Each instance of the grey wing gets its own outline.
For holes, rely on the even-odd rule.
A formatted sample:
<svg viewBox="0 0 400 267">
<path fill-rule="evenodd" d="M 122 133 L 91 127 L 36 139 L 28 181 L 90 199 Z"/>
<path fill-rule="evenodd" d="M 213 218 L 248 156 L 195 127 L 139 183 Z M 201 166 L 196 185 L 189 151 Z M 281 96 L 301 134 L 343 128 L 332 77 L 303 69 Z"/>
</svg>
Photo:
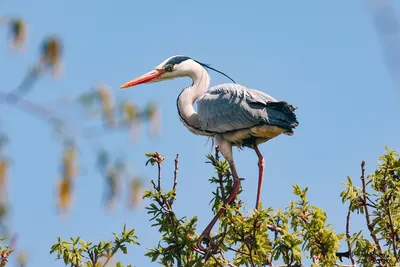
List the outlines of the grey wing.
<svg viewBox="0 0 400 267">
<path fill-rule="evenodd" d="M 279 126 L 290 131 L 298 124 L 296 117 L 293 112 L 295 108 L 282 101 L 278 101 L 267 94 L 257 90 L 251 89 L 241 85 L 229 83 L 230 84 L 223 84 L 212 87 L 205 95 L 199 99 L 197 104 L 198 116 L 202 129 L 208 131 L 218 133 L 228 132 L 234 130 L 250 128 L 257 125 L 263 124 L 267 124 Z"/>
</svg>

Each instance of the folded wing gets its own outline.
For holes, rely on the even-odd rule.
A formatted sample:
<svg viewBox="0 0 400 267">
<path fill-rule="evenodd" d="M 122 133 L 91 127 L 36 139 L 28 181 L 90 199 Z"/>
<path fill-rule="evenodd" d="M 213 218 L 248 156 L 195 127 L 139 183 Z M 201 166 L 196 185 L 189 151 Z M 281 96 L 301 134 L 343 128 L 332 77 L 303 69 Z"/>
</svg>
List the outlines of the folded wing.
<svg viewBox="0 0 400 267">
<path fill-rule="evenodd" d="M 294 128 L 299 124 L 294 113 L 295 108 L 284 101 L 278 101 L 272 97 L 265 93 L 257 90 L 247 88 L 241 85 L 230 83 L 228 84 L 223 84 L 212 87 L 209 91 L 198 100 L 197 108 L 198 116 L 202 129 L 206 131 L 218 133 L 223 133 L 241 129 L 245 129 L 264 124 L 277 126 L 287 130 L 288 133 L 292 133 Z"/>
</svg>

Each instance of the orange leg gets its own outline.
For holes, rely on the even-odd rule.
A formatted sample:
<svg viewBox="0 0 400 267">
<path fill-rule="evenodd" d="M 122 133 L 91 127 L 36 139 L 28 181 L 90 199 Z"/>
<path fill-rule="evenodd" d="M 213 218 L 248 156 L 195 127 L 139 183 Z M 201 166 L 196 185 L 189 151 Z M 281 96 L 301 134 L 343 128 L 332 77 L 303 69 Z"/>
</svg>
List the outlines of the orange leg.
<svg viewBox="0 0 400 267">
<path fill-rule="evenodd" d="M 225 207 L 224 206 L 220 208 L 220 209 L 209 224 L 202 233 L 198 241 L 197 245 L 200 250 L 204 251 L 208 250 L 201 245 L 202 241 L 208 241 L 208 247 L 214 248 L 214 244 L 212 238 L 211 240 L 210 233 L 215 224 L 219 218 L 223 213 L 225 211 Z M 234 180 L 233 188 L 232 189 L 228 198 L 225 203 L 225 205 L 229 205 L 234 199 L 238 193 L 240 188 L 240 182 L 234 163 L 231 164 L 231 169 Z"/>
<path fill-rule="evenodd" d="M 258 187 L 257 191 L 256 210 L 260 209 L 259 208 L 260 198 L 262 189 L 263 177 L 265 164 L 264 159 L 261 153 L 258 148 L 258 146 L 255 146 L 254 149 L 259 159 L 258 164 L 259 170 Z"/>
</svg>

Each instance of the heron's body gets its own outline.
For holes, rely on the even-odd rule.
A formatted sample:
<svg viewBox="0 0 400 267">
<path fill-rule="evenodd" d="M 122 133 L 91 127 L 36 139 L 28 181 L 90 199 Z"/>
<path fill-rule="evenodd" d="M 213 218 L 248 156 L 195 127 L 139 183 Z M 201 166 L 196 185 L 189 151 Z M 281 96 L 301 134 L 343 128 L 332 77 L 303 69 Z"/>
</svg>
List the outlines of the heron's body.
<svg viewBox="0 0 400 267">
<path fill-rule="evenodd" d="M 191 67 L 190 77 L 193 81 L 191 86 L 184 88 L 177 98 L 177 107 L 179 116 L 183 124 L 192 132 L 198 135 L 210 136 L 215 137 L 223 155 L 229 162 L 233 161 L 232 156 L 231 149 L 220 147 L 225 145 L 253 147 L 265 142 L 283 133 L 291 135 L 298 123 L 292 106 L 283 101 L 279 101 L 267 94 L 263 92 L 234 83 L 227 83 L 214 86 L 209 88 L 210 82 L 210 78 L 204 67 L 194 61 L 190 61 Z M 194 105 L 197 100 L 197 113 L 195 110 Z M 228 141 L 221 144 L 222 140 Z"/>
<path fill-rule="evenodd" d="M 197 99 L 197 113 L 193 112 L 188 114 L 182 111 L 184 101 L 181 100 L 182 93 L 188 90 L 195 90 L 192 86 L 185 88 L 179 96 L 177 102 L 178 114 L 183 124 L 192 132 L 199 135 L 211 136 L 220 135 L 235 146 L 244 146 L 251 147 L 265 142 L 283 133 L 291 135 L 293 133 L 292 129 L 296 126 L 296 119 L 293 113 L 293 107 L 282 101 L 278 101 L 267 94 L 257 90 L 251 89 L 241 85 L 230 83 L 213 86 Z M 193 95 L 197 94 L 193 91 Z"/>
<path fill-rule="evenodd" d="M 125 88 L 144 83 L 149 83 L 172 79 L 179 77 L 191 77 L 192 85 L 183 89 L 177 100 L 177 107 L 180 120 L 194 134 L 213 137 L 222 155 L 229 162 L 234 180 L 234 185 L 226 203 L 230 204 L 239 191 L 240 183 L 232 155 L 232 146 L 249 147 L 255 150 L 259 159 L 259 173 L 256 210 L 260 201 L 260 196 L 263 177 L 264 159 L 257 146 L 281 134 L 294 135 L 293 129 L 299 124 L 294 112 L 295 108 L 284 101 L 279 101 L 263 92 L 234 83 L 222 84 L 209 88 L 210 78 L 205 67 L 230 77 L 212 68 L 208 65 L 204 64 L 185 56 L 174 56 L 167 59 L 159 65 L 154 70 L 124 84 L 120 88 Z M 211 230 L 225 208 L 221 208 L 201 236 L 198 245 L 202 250 L 201 241 L 207 239 L 212 242 L 209 236 Z M 197 112 L 194 105 L 197 101 Z"/>
</svg>

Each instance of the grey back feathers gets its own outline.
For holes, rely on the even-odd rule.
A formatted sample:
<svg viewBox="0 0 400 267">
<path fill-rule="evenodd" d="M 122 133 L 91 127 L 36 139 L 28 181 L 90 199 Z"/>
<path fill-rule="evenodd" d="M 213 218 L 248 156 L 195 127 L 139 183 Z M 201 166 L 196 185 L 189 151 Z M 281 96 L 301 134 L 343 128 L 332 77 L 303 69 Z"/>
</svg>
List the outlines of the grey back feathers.
<svg viewBox="0 0 400 267">
<path fill-rule="evenodd" d="M 210 88 L 197 102 L 198 118 L 202 129 L 206 131 L 218 133 L 223 133 L 236 130 L 245 129 L 264 124 L 272 125 L 280 127 L 288 131 L 288 133 L 292 133 L 294 128 L 299 124 L 294 113 L 295 108 L 284 101 L 278 101 L 267 94 L 257 90 L 248 88 L 238 84 L 227 83 L 218 85 Z"/>
</svg>

